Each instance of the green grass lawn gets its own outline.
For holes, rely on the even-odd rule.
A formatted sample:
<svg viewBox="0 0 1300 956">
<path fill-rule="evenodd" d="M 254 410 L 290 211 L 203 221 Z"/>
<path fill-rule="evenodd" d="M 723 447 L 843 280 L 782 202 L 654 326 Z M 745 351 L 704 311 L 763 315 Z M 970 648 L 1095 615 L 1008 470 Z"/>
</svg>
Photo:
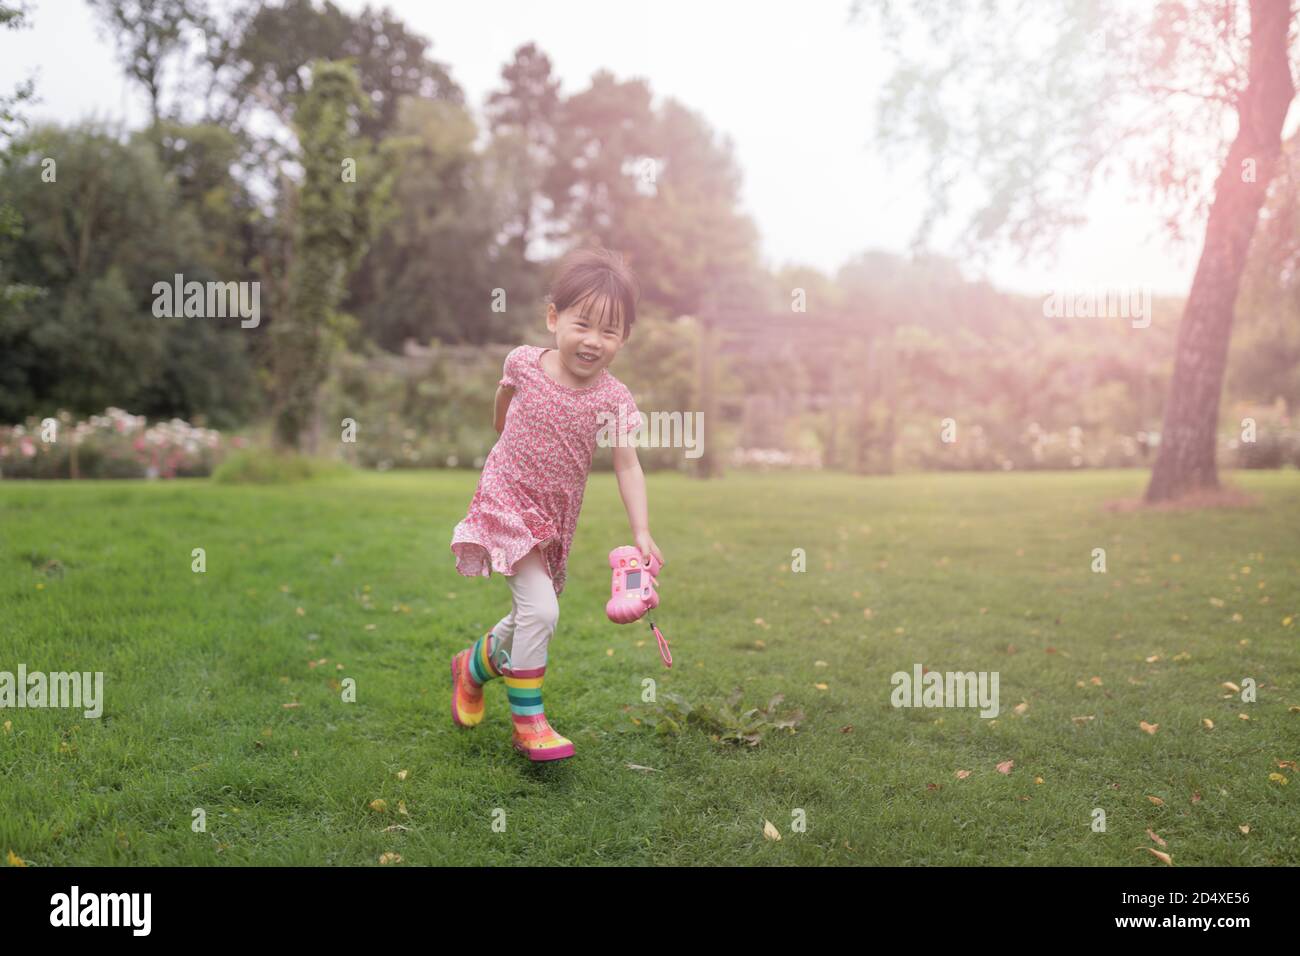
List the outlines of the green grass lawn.
<svg viewBox="0 0 1300 956">
<path fill-rule="evenodd" d="M 505 580 L 458 577 L 447 543 L 473 492 L 476 473 L 368 474 L 285 487 L 230 487 L 198 482 L 0 483 L 0 671 L 104 671 L 103 718 L 57 709 L 0 710 L 0 851 L 35 864 L 376 864 L 389 851 L 411 864 L 1061 864 L 1158 866 L 1148 828 L 1164 840 L 1175 865 L 1300 865 L 1300 780 L 1280 763 L 1300 756 L 1300 476 L 1290 470 L 1227 475 L 1261 502 L 1254 508 L 1197 512 L 1108 513 L 1104 501 L 1139 496 L 1147 476 L 1141 471 L 884 477 L 734 475 L 714 484 L 650 475 L 652 529 L 667 558 L 656 619 L 674 645 L 675 668 L 664 669 L 646 626 L 609 624 L 607 551 L 630 538 L 612 474 L 591 476 L 545 682 L 547 715 L 578 748 L 575 759 L 538 767 L 512 751 L 504 687 L 489 685 L 485 722 L 467 731 L 449 721 L 447 660 L 509 610 Z M 694 703 L 718 703 L 739 686 L 749 707 L 780 693 L 807 715 L 796 733 L 771 732 L 757 748 L 736 750 L 692 726 L 672 737 L 637 724 L 645 679 Z M 998 671 L 1001 715 L 984 720 L 975 709 L 892 708 L 890 675 L 920 662 L 933 671 Z M 1246 704 L 1222 686 L 1251 678 L 1259 701 Z M 191 571 L 191 549 L 206 549 L 206 574 Z M 357 702 L 344 703 L 337 685 L 355 679 Z M 1093 548 L 1105 548 L 1107 573 L 1092 572 Z M 793 549 L 806 550 L 806 572 L 791 571 Z M 206 833 L 191 830 L 193 809 L 206 811 Z M 1106 812 L 1106 832 L 1092 831 L 1094 807 Z"/>
</svg>

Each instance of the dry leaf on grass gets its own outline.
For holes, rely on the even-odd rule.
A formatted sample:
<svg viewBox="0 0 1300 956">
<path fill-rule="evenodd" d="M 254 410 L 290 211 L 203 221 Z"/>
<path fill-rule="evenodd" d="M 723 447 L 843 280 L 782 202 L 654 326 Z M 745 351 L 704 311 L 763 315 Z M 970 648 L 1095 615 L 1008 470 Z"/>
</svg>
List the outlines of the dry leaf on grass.
<svg viewBox="0 0 1300 956">
<path fill-rule="evenodd" d="M 781 841 L 781 834 L 771 822 L 764 820 L 763 834 L 766 839 L 774 841 Z"/>
<path fill-rule="evenodd" d="M 1138 849 L 1146 850 L 1166 865 L 1171 866 L 1173 865 L 1171 856 L 1168 854 L 1154 849 L 1150 847 L 1143 847 Z"/>
</svg>

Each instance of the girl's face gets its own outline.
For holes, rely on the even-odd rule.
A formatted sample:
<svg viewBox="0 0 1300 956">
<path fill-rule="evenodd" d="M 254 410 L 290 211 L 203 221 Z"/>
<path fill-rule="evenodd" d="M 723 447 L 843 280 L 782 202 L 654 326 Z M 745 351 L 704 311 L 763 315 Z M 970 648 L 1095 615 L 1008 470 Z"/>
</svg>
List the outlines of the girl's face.
<svg viewBox="0 0 1300 956">
<path fill-rule="evenodd" d="M 605 304 L 606 313 L 602 316 L 602 300 L 589 299 L 558 313 L 553 303 L 548 306 L 547 321 L 548 329 L 556 335 L 556 349 L 564 366 L 577 380 L 591 380 L 610 364 L 624 343 L 621 323 L 615 319 L 611 305 Z"/>
</svg>

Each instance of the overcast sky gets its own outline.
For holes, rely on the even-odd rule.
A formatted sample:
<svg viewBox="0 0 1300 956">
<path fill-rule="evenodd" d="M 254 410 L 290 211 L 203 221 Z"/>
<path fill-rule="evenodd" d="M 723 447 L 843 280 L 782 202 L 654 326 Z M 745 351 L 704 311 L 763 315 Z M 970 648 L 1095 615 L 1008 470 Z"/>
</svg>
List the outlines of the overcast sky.
<svg viewBox="0 0 1300 956">
<path fill-rule="evenodd" d="M 478 113 L 516 47 L 534 41 L 551 59 L 566 95 L 585 88 L 593 71 L 606 67 L 619 78 L 646 77 L 656 97 L 673 96 L 704 115 L 718 134 L 730 136 L 743 177 L 743 205 L 759 226 L 763 257 L 769 265 L 808 264 L 830 272 L 864 249 L 905 250 L 925 201 L 911 170 L 888 166 L 870 148 L 881 68 L 870 23 L 847 24 L 849 0 L 715 2 L 662 0 L 652 4 L 587 0 L 457 0 L 393 0 L 388 4 L 416 31 L 432 40 L 431 56 L 447 65 Z M 1156 292 L 1186 293 L 1200 247 L 1172 248 L 1159 236 L 1155 214 L 1120 183 L 1094 195 L 1089 226 L 1063 239 L 1056 262 L 1026 262 L 1013 253 L 997 257 L 986 276 L 999 287 L 1040 295 L 1064 281 L 1073 287 L 1153 287 Z M 26 111 L 33 118 L 69 122 L 93 115 L 142 124 L 146 114 L 143 94 L 126 82 L 84 0 L 36 0 L 31 29 L 0 34 L 0 89 L 36 73 L 39 103 Z M 360 10 L 359 0 L 337 0 L 343 9 Z"/>
</svg>

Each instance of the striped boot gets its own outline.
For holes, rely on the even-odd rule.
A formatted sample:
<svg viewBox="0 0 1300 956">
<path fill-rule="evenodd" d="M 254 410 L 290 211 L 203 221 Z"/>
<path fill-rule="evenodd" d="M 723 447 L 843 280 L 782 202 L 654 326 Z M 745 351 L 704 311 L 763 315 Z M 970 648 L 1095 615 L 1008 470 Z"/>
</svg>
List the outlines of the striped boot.
<svg viewBox="0 0 1300 956">
<path fill-rule="evenodd" d="M 493 635 L 489 632 L 478 639 L 474 645 L 454 655 L 451 661 L 452 689 L 451 698 L 451 713 L 453 722 L 459 726 L 472 727 L 480 723 L 484 715 L 483 686 L 486 682 L 501 676 L 501 671 L 492 654 L 508 662 L 508 656 L 505 651 L 497 646 Z"/>
<path fill-rule="evenodd" d="M 541 690 L 546 667 L 528 669 L 507 670 L 503 677 L 507 688 L 513 723 L 512 746 L 533 761 L 547 761 L 567 758 L 574 755 L 574 747 L 571 741 L 555 732 L 548 722 L 543 710 Z"/>
</svg>

